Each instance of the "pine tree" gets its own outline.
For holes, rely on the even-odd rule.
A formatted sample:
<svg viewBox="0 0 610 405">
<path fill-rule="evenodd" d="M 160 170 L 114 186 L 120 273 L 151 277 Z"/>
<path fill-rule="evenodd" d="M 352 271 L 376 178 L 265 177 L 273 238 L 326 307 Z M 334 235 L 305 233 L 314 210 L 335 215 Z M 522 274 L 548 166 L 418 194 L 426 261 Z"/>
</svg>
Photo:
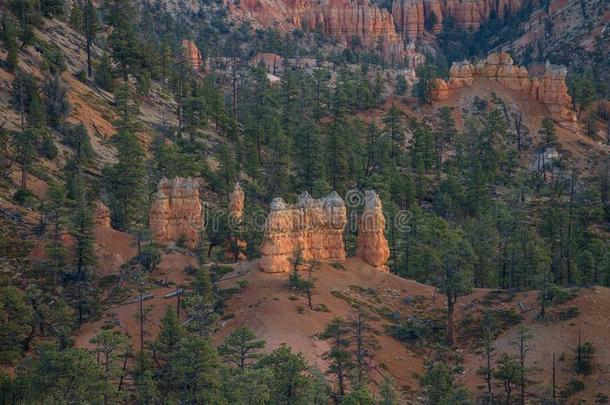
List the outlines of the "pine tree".
<svg viewBox="0 0 610 405">
<path fill-rule="evenodd" d="M 390 155 L 390 159 L 394 161 L 399 158 L 405 140 L 401 122 L 401 116 L 403 115 L 394 103 L 388 112 L 384 117 L 383 122 L 385 126 L 385 131 L 391 143 Z"/>
<path fill-rule="evenodd" d="M 434 81 L 436 77 L 436 69 L 432 65 L 428 64 L 420 64 L 416 69 L 416 73 L 418 80 L 413 87 L 413 95 L 418 98 L 419 102 L 422 104 L 430 104 L 432 100 L 431 99 L 431 92 L 434 85 Z"/>
<path fill-rule="evenodd" d="M 372 352 L 375 342 L 370 335 L 371 331 L 369 315 L 365 313 L 362 309 L 359 309 L 354 318 L 350 321 L 350 326 L 352 330 L 353 352 L 353 357 L 354 361 L 353 365 L 355 370 L 354 387 L 365 387 L 372 367 Z"/>
<path fill-rule="evenodd" d="M 105 169 L 105 176 L 111 197 L 110 207 L 112 211 L 112 218 L 114 226 L 118 229 L 132 229 L 138 224 L 142 224 L 146 206 L 147 196 L 146 165 L 144 153 L 136 135 L 123 129 L 115 137 L 117 148 L 118 162 L 114 165 Z"/>
<path fill-rule="evenodd" d="M 330 340 L 330 350 L 324 353 L 323 358 L 329 362 L 328 372 L 335 375 L 338 390 L 336 396 L 340 399 L 344 397 L 346 393 L 346 379 L 350 370 L 353 365 L 353 361 L 352 356 L 348 350 L 350 340 L 348 336 L 349 330 L 347 323 L 341 318 L 335 317 L 320 336 L 321 339 Z"/>
<path fill-rule="evenodd" d="M 47 253 L 49 257 L 49 263 L 53 281 L 53 287 L 57 288 L 58 275 L 60 271 L 66 264 L 66 250 L 61 237 L 62 229 L 68 222 L 67 198 L 65 189 L 57 184 L 50 184 L 47 191 L 45 204 L 43 209 L 51 228 L 51 238 L 47 246 Z"/>
<path fill-rule="evenodd" d="M 34 162 L 36 154 L 36 150 L 35 146 L 38 139 L 36 132 L 29 130 L 15 132 L 12 142 L 14 150 L 14 156 L 21 168 L 21 189 L 27 189 L 27 175 L 30 170 L 32 165 Z"/>
<path fill-rule="evenodd" d="M 182 339 L 179 350 L 171 361 L 172 365 L 177 375 L 177 385 L 178 389 L 173 396 L 176 402 L 187 403 L 218 403 L 221 401 L 220 394 L 220 371 L 221 367 L 218 355 L 215 348 L 208 339 L 197 336 L 190 336 Z"/>
<path fill-rule="evenodd" d="M 7 56 L 6 58 L 7 68 L 9 72 L 13 72 L 18 68 L 19 50 L 17 40 L 19 29 L 18 22 L 10 15 L 6 15 L 3 19 L 1 26 L 0 37 L 7 50 Z"/>
<path fill-rule="evenodd" d="M 542 121 L 541 127 L 538 132 L 547 148 L 555 145 L 557 141 L 556 136 L 556 132 L 553 120 L 550 116 L 546 116 Z"/>
<path fill-rule="evenodd" d="M 464 238 L 461 232 L 450 230 L 441 241 L 441 263 L 437 271 L 438 288 L 447 297 L 447 344 L 451 347 L 454 343 L 453 320 L 455 305 L 459 297 L 470 294 L 472 287 L 472 266 L 471 262 L 472 254 L 472 248 Z"/>
<path fill-rule="evenodd" d="M 226 363 L 228 363 L 242 370 L 253 360 L 260 358 L 259 350 L 264 348 L 265 344 L 265 340 L 258 340 L 255 333 L 246 327 L 242 326 L 235 330 L 227 337 L 219 348 L 219 353 Z"/>
<path fill-rule="evenodd" d="M 78 181 L 74 204 L 74 211 L 72 219 L 72 235 L 75 240 L 75 279 L 77 291 L 77 303 L 78 325 L 80 327 L 84 321 L 86 316 L 91 314 L 93 311 L 91 299 L 93 299 L 91 286 L 92 280 L 91 268 L 96 262 L 93 244 L 94 238 L 93 210 L 89 203 L 89 200 L 82 175 L 80 172 Z"/>
<path fill-rule="evenodd" d="M 46 81 L 43 88 L 45 99 L 46 111 L 49 123 L 53 127 L 58 128 L 63 124 L 65 120 L 69 115 L 71 108 L 67 98 L 67 90 L 58 73 Z"/>
<path fill-rule="evenodd" d="M 438 169 L 442 169 L 443 156 L 445 152 L 445 146 L 453 141 L 457 134 L 457 130 L 455 126 L 455 121 L 453 117 L 453 108 L 444 106 L 438 110 L 438 127 L 435 133 L 436 163 Z"/>
<path fill-rule="evenodd" d="M 100 355 L 104 358 L 99 363 L 103 365 L 104 371 L 103 375 L 104 387 L 104 403 L 109 403 L 112 392 L 115 389 L 111 382 L 121 371 L 116 362 L 119 358 L 124 356 L 124 353 L 127 349 L 129 340 L 127 336 L 118 331 L 106 330 L 102 330 L 89 342 L 95 345 L 95 351 L 98 355 L 98 360 Z"/>
</svg>

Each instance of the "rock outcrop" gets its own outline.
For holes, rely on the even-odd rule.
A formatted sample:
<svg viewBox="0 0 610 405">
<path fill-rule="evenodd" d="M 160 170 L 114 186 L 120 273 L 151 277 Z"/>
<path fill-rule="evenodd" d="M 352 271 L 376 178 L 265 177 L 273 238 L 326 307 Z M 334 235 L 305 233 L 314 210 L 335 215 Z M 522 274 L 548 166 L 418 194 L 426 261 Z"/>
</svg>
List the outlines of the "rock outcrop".
<svg viewBox="0 0 610 405">
<path fill-rule="evenodd" d="M 200 71 L 203 64 L 203 60 L 202 55 L 198 48 L 193 40 L 183 39 L 181 43 L 182 48 L 184 57 L 186 61 L 191 68 L 196 71 Z"/>
<path fill-rule="evenodd" d="M 102 202 L 98 201 L 95 208 L 93 218 L 95 226 L 99 229 L 104 228 L 106 229 L 111 228 L 111 224 L 110 211 L 108 207 L 104 204 Z"/>
<path fill-rule="evenodd" d="M 302 260 L 307 261 L 313 260 L 323 262 L 344 261 L 346 254 L 343 237 L 344 229 L 347 223 L 347 215 L 345 203 L 335 191 L 321 199 L 313 199 L 306 191 L 299 196 L 296 204 L 292 205 L 288 204 L 281 198 L 275 198 L 271 204 L 271 209 L 265 224 L 265 233 L 261 248 L 261 258 L 259 264 L 261 270 L 268 273 L 289 272 L 296 256 L 300 250 Z"/>
<path fill-rule="evenodd" d="M 433 101 L 442 101 L 449 97 L 451 91 L 467 86 L 471 86 L 479 79 L 485 79 L 495 81 L 505 88 L 523 93 L 546 106 L 554 119 L 561 123 L 568 124 L 576 122 L 576 115 L 571 109 L 571 100 L 565 80 L 567 72 L 566 68 L 562 66 L 556 66 L 546 63 L 544 75 L 540 78 L 530 78 L 527 69 L 522 66 L 514 65 L 512 59 L 509 54 L 502 52 L 490 54 L 486 59 L 474 64 L 468 61 L 456 62 L 450 68 L 448 81 L 437 79 L 431 95 Z"/>
<path fill-rule="evenodd" d="M 200 232 L 203 228 L 203 206 L 200 198 L 199 183 L 196 179 L 175 177 L 171 181 L 164 177 L 159 183 L 150 212 L 149 221 L 154 242 L 165 243 L 182 241 L 186 247 L 193 248 L 197 246 L 200 236 Z"/>
<path fill-rule="evenodd" d="M 384 234 L 385 220 L 382 208 L 382 204 L 377 194 L 373 191 L 365 191 L 364 198 L 364 208 L 358 222 L 358 233 L 356 245 L 356 255 L 372 266 L 387 270 L 386 264 L 390 255 L 389 246 Z"/>
</svg>

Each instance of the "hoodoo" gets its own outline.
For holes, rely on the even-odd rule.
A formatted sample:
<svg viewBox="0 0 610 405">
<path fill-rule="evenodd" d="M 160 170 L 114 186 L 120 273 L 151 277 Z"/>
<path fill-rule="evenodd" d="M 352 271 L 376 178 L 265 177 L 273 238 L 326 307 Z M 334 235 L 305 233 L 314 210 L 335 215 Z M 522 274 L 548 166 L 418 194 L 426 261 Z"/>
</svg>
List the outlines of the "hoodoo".
<svg viewBox="0 0 610 405">
<path fill-rule="evenodd" d="M 150 212 L 149 221 L 153 238 L 156 242 L 165 243 L 183 241 L 186 247 L 193 248 L 199 243 L 200 233 L 203 228 L 203 208 L 199 192 L 199 183 L 196 179 L 175 177 L 171 181 L 164 177 L 159 183 Z"/>
<path fill-rule="evenodd" d="M 347 216 L 345 203 L 335 191 L 322 199 L 314 199 L 305 191 L 299 196 L 296 205 L 287 204 L 282 198 L 275 198 L 271 204 L 271 209 L 265 224 L 265 233 L 261 249 L 261 258 L 259 264 L 261 270 L 268 273 L 288 272 L 299 251 L 303 261 L 309 261 L 313 260 L 321 262 L 343 261 L 346 257 L 343 234 L 347 221 Z"/>
<path fill-rule="evenodd" d="M 388 270 L 385 266 L 390 255 L 389 246 L 384 234 L 385 220 L 383 213 L 381 201 L 378 196 L 374 191 L 366 190 L 364 196 L 364 208 L 358 223 L 358 230 L 356 255 L 372 266 Z"/>
</svg>

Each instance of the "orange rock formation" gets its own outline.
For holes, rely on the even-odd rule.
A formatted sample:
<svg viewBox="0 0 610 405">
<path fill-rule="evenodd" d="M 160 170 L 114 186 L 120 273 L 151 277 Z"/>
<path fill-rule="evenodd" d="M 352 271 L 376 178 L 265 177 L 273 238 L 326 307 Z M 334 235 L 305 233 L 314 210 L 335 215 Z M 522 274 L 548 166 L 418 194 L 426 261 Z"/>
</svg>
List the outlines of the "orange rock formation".
<svg viewBox="0 0 610 405">
<path fill-rule="evenodd" d="M 431 94 L 433 101 L 442 101 L 449 97 L 450 91 L 466 86 L 472 86 L 478 78 L 482 78 L 495 81 L 507 89 L 523 92 L 546 106 L 554 119 L 561 123 L 568 124 L 576 122 L 576 115 L 571 109 L 571 100 L 565 80 L 567 72 L 566 68 L 562 66 L 556 66 L 546 63 L 544 75 L 540 78 L 529 79 L 528 70 L 522 66 L 514 65 L 512 59 L 508 53 L 491 53 L 486 59 L 473 64 L 467 61 L 457 62 L 450 67 L 448 82 L 438 78 Z"/>
<path fill-rule="evenodd" d="M 347 223 L 347 216 L 345 203 L 335 191 L 321 199 L 313 199 L 306 191 L 299 196 L 296 204 L 292 205 L 287 204 L 282 198 L 275 198 L 271 204 L 271 209 L 265 224 L 265 234 L 261 249 L 261 258 L 259 264 L 260 270 L 269 273 L 289 272 L 299 250 L 304 261 L 314 260 L 322 262 L 343 261 L 346 255 L 343 237 L 344 229 Z"/>
<path fill-rule="evenodd" d="M 193 248 L 199 243 L 200 232 L 203 228 L 203 208 L 199 192 L 199 182 L 195 179 L 177 177 L 171 180 L 164 178 L 159 182 L 157 192 L 150 211 L 149 221 L 153 239 L 157 242 L 163 243 L 176 242 L 183 239 L 186 247 Z"/>
<path fill-rule="evenodd" d="M 106 205 L 98 201 L 95 208 L 93 220 L 94 218 L 94 223 L 97 228 L 110 228 L 111 226 L 110 210 Z"/>
<path fill-rule="evenodd" d="M 364 198 L 364 208 L 358 223 L 358 233 L 356 245 L 356 256 L 361 258 L 369 264 L 387 271 L 386 263 L 390 255 L 389 246 L 384 234 L 385 220 L 380 199 L 374 191 L 365 191 Z"/>
<path fill-rule="evenodd" d="M 186 61 L 195 71 L 199 71 L 203 63 L 203 59 L 201 54 L 198 48 L 193 40 L 183 39 L 181 43 Z"/>
</svg>

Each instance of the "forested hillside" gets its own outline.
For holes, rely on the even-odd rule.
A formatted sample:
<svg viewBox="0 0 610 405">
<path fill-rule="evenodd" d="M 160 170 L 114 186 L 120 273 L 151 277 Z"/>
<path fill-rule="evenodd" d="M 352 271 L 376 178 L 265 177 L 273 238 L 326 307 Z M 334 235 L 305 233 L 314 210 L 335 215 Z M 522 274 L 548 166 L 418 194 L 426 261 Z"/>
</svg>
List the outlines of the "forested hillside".
<svg viewBox="0 0 610 405">
<path fill-rule="evenodd" d="M 610 133 L 608 4 L 598 0 L 527 2 L 516 12 L 494 15 L 468 29 L 448 17 L 441 23 L 428 15 L 422 32 L 411 39 L 400 29 L 401 58 L 388 58 L 388 44 L 357 36 L 342 42 L 333 26 L 269 24 L 259 16 L 266 10 L 249 2 L 102 0 L 0 0 L 0 403 L 361 404 L 606 403 L 610 394 L 610 353 L 605 344 L 610 306 Z M 294 247 L 289 274 L 260 273 L 261 243 L 274 237 L 263 224 L 270 211 L 313 204 L 334 191 L 345 207 L 348 224 L 342 232 L 346 256 L 357 256 L 363 212 L 369 208 L 361 190 L 375 190 L 382 211 L 380 240 L 387 241 L 388 258 L 379 269 L 354 258 L 343 263 L 303 258 L 302 246 Z M 502 48 L 526 69 L 517 86 L 500 73 L 481 75 L 482 58 Z M 565 122 L 544 99 L 543 75 L 562 71 L 567 66 L 567 94 L 563 94 L 563 77 L 553 82 L 573 121 Z M 190 233 L 160 241 L 158 236 L 173 233 L 158 217 L 166 216 Z M 451 64 L 465 59 L 473 72 L 469 78 Z M 202 214 L 173 218 L 189 204 Z"/>
</svg>

